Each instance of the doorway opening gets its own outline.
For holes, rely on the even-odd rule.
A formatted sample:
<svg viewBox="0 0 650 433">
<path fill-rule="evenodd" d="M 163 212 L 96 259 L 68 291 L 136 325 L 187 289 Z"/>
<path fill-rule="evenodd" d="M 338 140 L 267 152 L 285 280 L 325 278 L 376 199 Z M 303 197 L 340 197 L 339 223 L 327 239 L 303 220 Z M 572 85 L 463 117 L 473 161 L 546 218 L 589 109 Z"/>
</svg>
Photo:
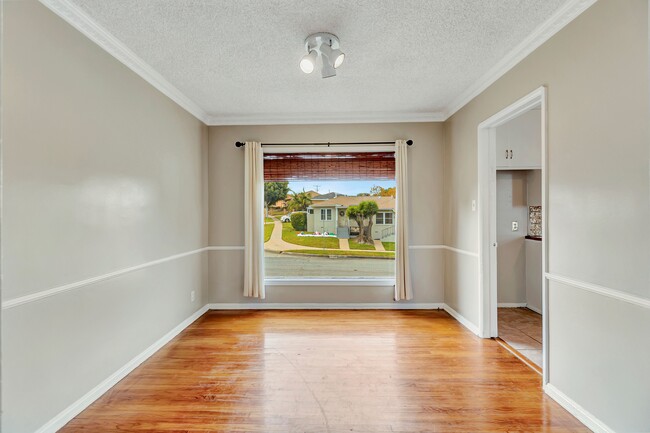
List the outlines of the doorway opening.
<svg viewBox="0 0 650 433">
<path fill-rule="evenodd" d="M 480 216 L 479 239 L 479 288 L 479 332 L 483 338 L 500 338 L 506 347 L 542 374 L 544 384 L 548 383 L 548 329 L 547 294 L 545 277 L 547 260 L 546 213 L 546 88 L 541 87 L 483 122 L 478 126 L 479 172 L 479 208 Z"/>
</svg>

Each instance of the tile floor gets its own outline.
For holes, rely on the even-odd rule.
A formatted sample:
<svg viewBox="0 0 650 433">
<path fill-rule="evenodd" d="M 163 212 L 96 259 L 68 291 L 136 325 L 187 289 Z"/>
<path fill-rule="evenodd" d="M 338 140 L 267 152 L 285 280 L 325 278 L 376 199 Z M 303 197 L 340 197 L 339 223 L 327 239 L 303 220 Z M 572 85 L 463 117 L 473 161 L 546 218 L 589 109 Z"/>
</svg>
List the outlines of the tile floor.
<svg viewBox="0 0 650 433">
<path fill-rule="evenodd" d="M 542 364 L 542 317 L 541 315 L 526 308 L 498 308 L 498 321 L 499 337 L 515 349 L 522 355 L 541 368 Z"/>
</svg>

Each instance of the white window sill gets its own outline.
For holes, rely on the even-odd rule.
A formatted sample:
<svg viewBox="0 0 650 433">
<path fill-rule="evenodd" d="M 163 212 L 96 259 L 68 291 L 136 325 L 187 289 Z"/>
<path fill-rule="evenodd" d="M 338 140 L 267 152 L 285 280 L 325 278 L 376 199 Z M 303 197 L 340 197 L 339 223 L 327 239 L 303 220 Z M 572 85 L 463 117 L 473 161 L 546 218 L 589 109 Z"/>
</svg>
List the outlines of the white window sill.
<svg viewBox="0 0 650 433">
<path fill-rule="evenodd" d="M 270 278 L 265 280 L 265 286 L 375 286 L 395 286 L 395 278 L 373 278 L 343 279 L 345 278 L 335 279 L 330 278 L 326 279 L 310 278 L 296 278 L 276 279 Z"/>
</svg>

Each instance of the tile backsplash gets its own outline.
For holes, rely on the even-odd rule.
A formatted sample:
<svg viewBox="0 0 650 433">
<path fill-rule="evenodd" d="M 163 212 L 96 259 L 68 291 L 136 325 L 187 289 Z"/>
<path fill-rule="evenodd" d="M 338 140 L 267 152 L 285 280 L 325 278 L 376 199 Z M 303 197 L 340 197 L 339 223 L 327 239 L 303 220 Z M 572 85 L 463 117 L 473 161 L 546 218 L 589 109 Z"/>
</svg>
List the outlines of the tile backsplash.
<svg viewBox="0 0 650 433">
<path fill-rule="evenodd" d="M 528 230 L 530 236 L 538 237 L 542 237 L 542 215 L 541 206 L 529 206 L 529 219 Z"/>
</svg>

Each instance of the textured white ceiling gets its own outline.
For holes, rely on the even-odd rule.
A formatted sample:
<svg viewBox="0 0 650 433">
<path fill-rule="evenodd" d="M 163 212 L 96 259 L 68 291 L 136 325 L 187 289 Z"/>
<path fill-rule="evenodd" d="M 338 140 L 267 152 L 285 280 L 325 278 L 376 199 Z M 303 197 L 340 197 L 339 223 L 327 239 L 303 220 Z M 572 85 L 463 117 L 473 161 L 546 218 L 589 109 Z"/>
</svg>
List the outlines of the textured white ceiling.
<svg viewBox="0 0 650 433">
<path fill-rule="evenodd" d="M 377 115 L 384 113 L 425 114 L 445 111 L 448 105 L 564 4 L 565 0 L 251 0 L 114 0 L 73 0 L 81 9 L 123 43 L 161 75 L 209 114 L 222 120 L 250 117 L 282 119 L 309 114 L 315 117 Z M 303 74 L 298 67 L 304 48 L 304 37 L 319 31 L 332 32 L 339 36 L 346 59 L 335 78 L 322 79 L 318 70 L 310 75 Z"/>
</svg>

